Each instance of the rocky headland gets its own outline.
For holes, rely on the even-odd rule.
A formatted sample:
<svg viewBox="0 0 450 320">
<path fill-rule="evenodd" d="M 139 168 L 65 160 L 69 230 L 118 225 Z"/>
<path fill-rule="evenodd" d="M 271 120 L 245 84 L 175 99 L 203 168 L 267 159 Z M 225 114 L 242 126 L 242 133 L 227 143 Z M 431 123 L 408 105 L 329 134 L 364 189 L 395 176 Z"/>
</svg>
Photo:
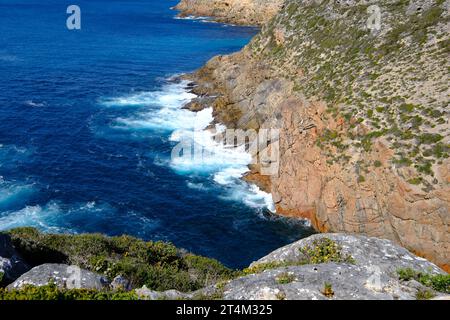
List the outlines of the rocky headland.
<svg viewBox="0 0 450 320">
<path fill-rule="evenodd" d="M 177 8 L 185 15 L 214 15 L 219 21 L 262 26 L 261 32 L 239 53 L 214 58 L 198 71 L 186 77 L 192 81 L 191 89 L 199 96 L 186 107 L 194 111 L 213 105 L 216 120 L 230 128 L 249 129 L 274 128 L 280 130 L 279 175 L 263 176 L 261 167 L 267 164 L 253 165 L 247 179 L 272 194 L 279 214 L 309 219 L 319 233 L 276 250 L 242 270 L 231 270 L 215 260 L 196 255 L 162 242 L 146 242 L 129 236 L 109 237 L 100 234 L 66 235 L 44 234 L 33 228 L 22 228 L 0 233 L 0 300 L 29 299 L 69 300 L 80 299 L 194 299 L 255 299 L 288 300 L 310 299 L 325 300 L 356 299 L 450 299 L 449 255 L 450 152 L 448 107 L 449 95 L 449 0 L 385 0 L 375 1 L 287 0 L 283 3 L 272 1 L 184 1 Z M 381 21 L 374 16 L 379 8 Z"/>
<path fill-rule="evenodd" d="M 416 254 L 434 262 L 446 270 L 450 270 L 449 255 L 450 194 L 449 81 L 449 23 L 450 1 L 438 0 L 323 1 L 303 0 L 286 0 L 273 18 L 263 25 L 259 34 L 241 51 L 232 55 L 215 57 L 202 68 L 188 77 L 196 84 L 193 91 L 200 96 L 187 106 L 196 111 L 212 104 L 216 120 L 230 128 L 248 129 L 275 128 L 280 130 L 279 146 L 280 154 L 278 175 L 261 176 L 261 164 L 252 166 L 252 172 L 246 178 L 272 194 L 279 215 L 308 218 L 318 231 L 357 234 L 389 239 Z M 198 1 L 183 2 L 191 14 L 196 14 Z M 214 2 L 208 1 L 214 16 Z"/>
<path fill-rule="evenodd" d="M 0 234 L 0 300 L 69 300 L 86 299 L 155 300 L 166 299 L 189 300 L 213 299 L 234 300 L 238 299 L 293 300 L 313 299 L 317 300 L 380 299 L 386 300 L 437 299 L 449 299 L 450 287 L 450 275 L 432 263 L 411 253 L 388 240 L 341 234 L 317 234 L 276 250 L 242 270 L 231 270 L 215 260 L 195 255 L 163 242 L 146 242 L 129 236 L 109 237 L 98 234 L 70 235 L 45 234 L 31 228 L 19 228 Z"/>
<path fill-rule="evenodd" d="M 181 17 L 192 16 L 203 16 L 212 17 L 217 21 L 240 25 L 262 25 L 268 21 L 278 12 L 282 5 L 283 1 L 281 0 L 183 0 L 174 8 L 180 11 L 179 16 Z"/>
</svg>

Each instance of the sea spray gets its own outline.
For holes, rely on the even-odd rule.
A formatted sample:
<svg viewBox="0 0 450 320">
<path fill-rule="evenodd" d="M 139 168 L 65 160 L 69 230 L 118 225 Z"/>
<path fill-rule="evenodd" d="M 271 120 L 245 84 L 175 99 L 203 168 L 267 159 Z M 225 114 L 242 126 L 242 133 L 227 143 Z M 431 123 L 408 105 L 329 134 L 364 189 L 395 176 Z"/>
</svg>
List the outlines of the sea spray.
<svg viewBox="0 0 450 320">
<path fill-rule="evenodd" d="M 158 163 L 168 165 L 177 173 L 183 175 L 205 175 L 210 176 L 212 182 L 225 191 L 225 195 L 219 195 L 223 200 L 240 201 L 251 208 L 266 209 L 274 212 L 274 206 L 271 195 L 242 180 L 245 174 L 249 172 L 248 165 L 252 163 L 253 157 L 245 145 L 231 146 L 224 143 L 223 139 L 218 137 L 226 135 L 227 128 L 221 124 L 214 124 L 213 108 L 209 107 L 197 112 L 182 108 L 197 96 L 190 91 L 189 82 L 184 80 L 177 81 L 172 79 L 168 84 L 162 86 L 161 90 L 147 92 L 135 93 L 120 97 L 104 99 L 100 103 L 107 107 L 134 107 L 138 108 L 136 113 L 130 116 L 116 118 L 112 125 L 114 129 L 138 131 L 152 130 L 170 132 L 169 140 L 173 143 L 172 158 L 166 162 L 158 157 Z M 183 156 L 174 156 L 177 152 L 177 148 L 181 149 L 186 145 Z M 186 154 L 186 150 L 190 148 L 192 152 Z M 203 185 L 202 189 L 208 189 Z"/>
</svg>

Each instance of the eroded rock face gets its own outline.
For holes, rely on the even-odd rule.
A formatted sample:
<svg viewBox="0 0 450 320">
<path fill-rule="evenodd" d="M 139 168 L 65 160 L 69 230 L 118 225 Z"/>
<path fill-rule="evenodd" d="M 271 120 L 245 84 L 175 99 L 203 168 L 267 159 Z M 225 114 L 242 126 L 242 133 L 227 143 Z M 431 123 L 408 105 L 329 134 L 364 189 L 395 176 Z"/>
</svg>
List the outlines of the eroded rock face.
<svg viewBox="0 0 450 320">
<path fill-rule="evenodd" d="M 416 270 L 423 270 L 432 274 L 446 274 L 440 268 L 424 259 L 414 255 L 390 241 L 381 239 L 339 234 L 317 234 L 276 250 L 265 257 L 252 264 L 253 266 L 270 263 L 290 263 L 294 264 L 302 259 L 303 255 L 299 249 L 307 246 L 311 246 L 315 240 L 324 238 L 331 239 L 342 248 L 342 255 L 352 255 L 354 263 L 328 263 L 281 267 L 267 270 L 261 273 L 254 274 L 231 281 L 225 287 L 223 295 L 224 299 L 266 299 L 277 300 L 281 299 L 296 300 L 318 300 L 335 299 L 339 300 L 366 299 L 381 299 L 385 300 L 402 299 L 416 299 L 416 295 L 419 290 L 427 290 L 424 286 L 415 281 L 399 281 L 397 270 L 403 268 L 410 268 Z M 332 296 L 324 294 L 325 284 L 329 284 L 333 292 Z M 284 277 L 284 281 L 279 280 Z"/>
<path fill-rule="evenodd" d="M 188 16 L 192 15 L 197 16 L 203 16 L 214 17 L 217 21 L 243 25 L 262 25 L 271 19 L 279 10 L 284 0 L 183 0 L 174 8 L 181 11 L 180 16 Z"/>
<path fill-rule="evenodd" d="M 11 282 L 15 280 L 22 274 L 29 270 L 30 268 L 16 251 L 12 244 L 9 236 L 4 234 L 0 234 L 0 273 L 2 274 L 2 278 L 0 282 L 5 283 Z"/>
<path fill-rule="evenodd" d="M 203 96 L 193 102 L 197 111 L 203 100 L 214 107 L 215 119 L 231 128 L 251 129 L 270 128 L 280 129 L 280 158 L 278 175 L 260 176 L 262 164 L 254 165 L 248 179 L 272 193 L 279 214 L 310 219 L 314 227 L 321 232 L 358 233 L 392 240 L 411 251 L 435 262 L 446 270 L 450 270 L 450 186 L 448 76 L 449 61 L 444 49 L 448 37 L 450 1 L 439 2 L 431 1 L 422 2 L 418 11 L 416 7 L 420 2 L 378 1 L 383 19 L 380 31 L 368 29 L 368 4 L 357 2 L 323 2 L 287 0 L 276 17 L 240 53 L 213 58 L 191 78 L 199 85 L 193 90 Z M 214 102 L 204 99 L 205 94 L 218 97 Z M 403 29 L 399 21 L 408 21 L 409 30 Z"/>
<path fill-rule="evenodd" d="M 44 264 L 35 267 L 26 273 L 22 275 L 15 281 L 6 288 L 11 289 L 19 289 L 25 285 L 40 286 L 44 286 L 53 283 L 59 288 L 64 289 L 87 289 L 104 290 L 109 288 L 109 281 L 104 277 L 95 273 L 82 269 L 76 266 L 71 266 L 63 264 Z"/>
</svg>

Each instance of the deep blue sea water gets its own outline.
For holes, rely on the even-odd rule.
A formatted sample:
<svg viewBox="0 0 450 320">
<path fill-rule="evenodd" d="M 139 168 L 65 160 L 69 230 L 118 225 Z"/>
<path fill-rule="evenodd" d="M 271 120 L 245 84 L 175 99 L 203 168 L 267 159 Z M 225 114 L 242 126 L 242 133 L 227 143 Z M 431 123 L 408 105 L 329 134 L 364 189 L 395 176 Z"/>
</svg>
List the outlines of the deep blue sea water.
<svg viewBox="0 0 450 320">
<path fill-rule="evenodd" d="M 160 0 L 76 0 L 82 12 L 82 30 L 70 31 L 66 28 L 66 8 L 74 1 L 50 0 L 0 0 L 0 230 L 21 226 L 34 226 L 49 232 L 99 232 L 111 235 L 130 234 L 149 240 L 164 240 L 202 255 L 213 257 L 232 267 L 243 267 L 274 249 L 309 234 L 311 230 L 302 222 L 276 217 L 267 210 L 269 197 L 236 179 L 242 171 L 242 164 L 220 158 L 209 164 L 178 166 L 171 161 L 171 152 L 175 144 L 174 136 L 204 124 L 211 115 L 206 111 L 199 115 L 180 109 L 192 97 L 181 84 L 168 81 L 171 76 L 195 70 L 215 55 L 238 51 L 258 31 L 253 28 L 236 27 L 196 20 L 174 19 L 175 13 L 169 9 L 176 1 Z"/>
</svg>

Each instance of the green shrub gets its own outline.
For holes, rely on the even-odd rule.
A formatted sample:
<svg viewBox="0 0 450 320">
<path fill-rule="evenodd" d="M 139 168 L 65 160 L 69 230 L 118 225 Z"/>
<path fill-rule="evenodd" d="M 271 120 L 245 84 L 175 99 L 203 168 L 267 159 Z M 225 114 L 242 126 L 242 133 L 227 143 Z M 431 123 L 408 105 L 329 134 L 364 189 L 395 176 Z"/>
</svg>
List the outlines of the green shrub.
<svg viewBox="0 0 450 320">
<path fill-rule="evenodd" d="M 301 253 L 306 257 L 304 263 L 311 264 L 316 264 L 332 262 L 341 263 L 355 263 L 355 261 L 351 255 L 344 255 L 342 252 L 342 247 L 332 240 L 327 238 L 319 238 L 321 239 L 314 240 L 311 246 L 308 245 L 300 249 Z"/>
<path fill-rule="evenodd" d="M 324 285 L 324 289 L 323 287 L 322 294 L 324 295 L 328 298 L 330 298 L 334 296 L 334 292 L 332 288 L 332 285 L 329 283 L 325 282 Z"/>
<path fill-rule="evenodd" d="M 13 243 L 19 252 L 33 265 L 48 263 L 64 263 L 76 265 L 82 268 L 103 274 L 112 279 L 118 275 L 122 275 L 131 281 L 133 287 L 139 287 L 145 285 L 150 289 L 162 291 L 173 289 L 185 292 L 199 289 L 204 287 L 205 283 L 212 284 L 218 281 L 230 279 L 236 272 L 227 268 L 215 260 L 190 254 L 182 254 L 176 247 L 169 243 L 159 242 L 148 242 L 129 236 L 109 237 L 99 234 L 70 235 L 66 234 L 44 234 L 33 228 L 19 228 L 8 231 Z"/>
<path fill-rule="evenodd" d="M 404 104 L 400 105 L 399 109 L 403 112 L 411 112 L 415 109 L 415 105 L 411 104 Z"/>
<path fill-rule="evenodd" d="M 420 185 L 422 182 L 423 181 L 422 178 L 418 177 L 410 179 L 407 181 L 409 184 L 416 185 Z"/>
<path fill-rule="evenodd" d="M 439 134 L 425 133 L 417 137 L 419 143 L 424 144 L 429 144 L 436 143 L 442 140 L 444 137 Z"/>
<path fill-rule="evenodd" d="M 408 281 L 411 280 L 415 280 L 426 286 L 431 288 L 437 291 L 449 294 L 450 292 L 450 274 L 442 274 L 434 275 L 427 273 L 419 271 L 414 270 L 410 268 L 402 269 L 397 270 L 398 275 L 400 280 Z"/>
<path fill-rule="evenodd" d="M 3 288 L 0 288 L 0 300 L 138 300 L 137 296 L 133 291 L 129 292 L 121 292 L 101 291 L 86 289 L 74 289 L 66 290 L 58 289 L 56 285 L 50 283 L 49 285 L 37 287 L 28 285 L 20 289 L 12 290 L 7 290 Z"/>
<path fill-rule="evenodd" d="M 274 269 L 276 268 L 285 267 L 293 265 L 298 265 L 295 263 L 273 262 L 269 262 L 267 263 L 260 263 L 250 267 L 243 270 L 243 275 L 246 275 L 260 273 L 266 270 Z"/>
<path fill-rule="evenodd" d="M 276 278 L 277 283 L 280 284 L 288 284 L 294 281 L 295 280 L 295 276 L 294 275 L 287 272 L 282 272 L 284 273 L 279 274 Z"/>
<path fill-rule="evenodd" d="M 428 300 L 434 298 L 435 296 L 434 292 L 431 291 L 426 289 L 425 290 L 421 289 L 417 291 L 416 295 L 416 299 L 419 300 Z"/>
<path fill-rule="evenodd" d="M 432 175 L 433 173 L 432 167 L 432 163 L 429 161 L 425 161 L 421 163 L 416 165 L 415 166 L 418 172 L 423 173 L 428 175 Z"/>
<path fill-rule="evenodd" d="M 378 168 L 382 166 L 382 162 L 378 160 L 377 160 L 375 161 L 374 162 L 374 166 Z"/>
</svg>

